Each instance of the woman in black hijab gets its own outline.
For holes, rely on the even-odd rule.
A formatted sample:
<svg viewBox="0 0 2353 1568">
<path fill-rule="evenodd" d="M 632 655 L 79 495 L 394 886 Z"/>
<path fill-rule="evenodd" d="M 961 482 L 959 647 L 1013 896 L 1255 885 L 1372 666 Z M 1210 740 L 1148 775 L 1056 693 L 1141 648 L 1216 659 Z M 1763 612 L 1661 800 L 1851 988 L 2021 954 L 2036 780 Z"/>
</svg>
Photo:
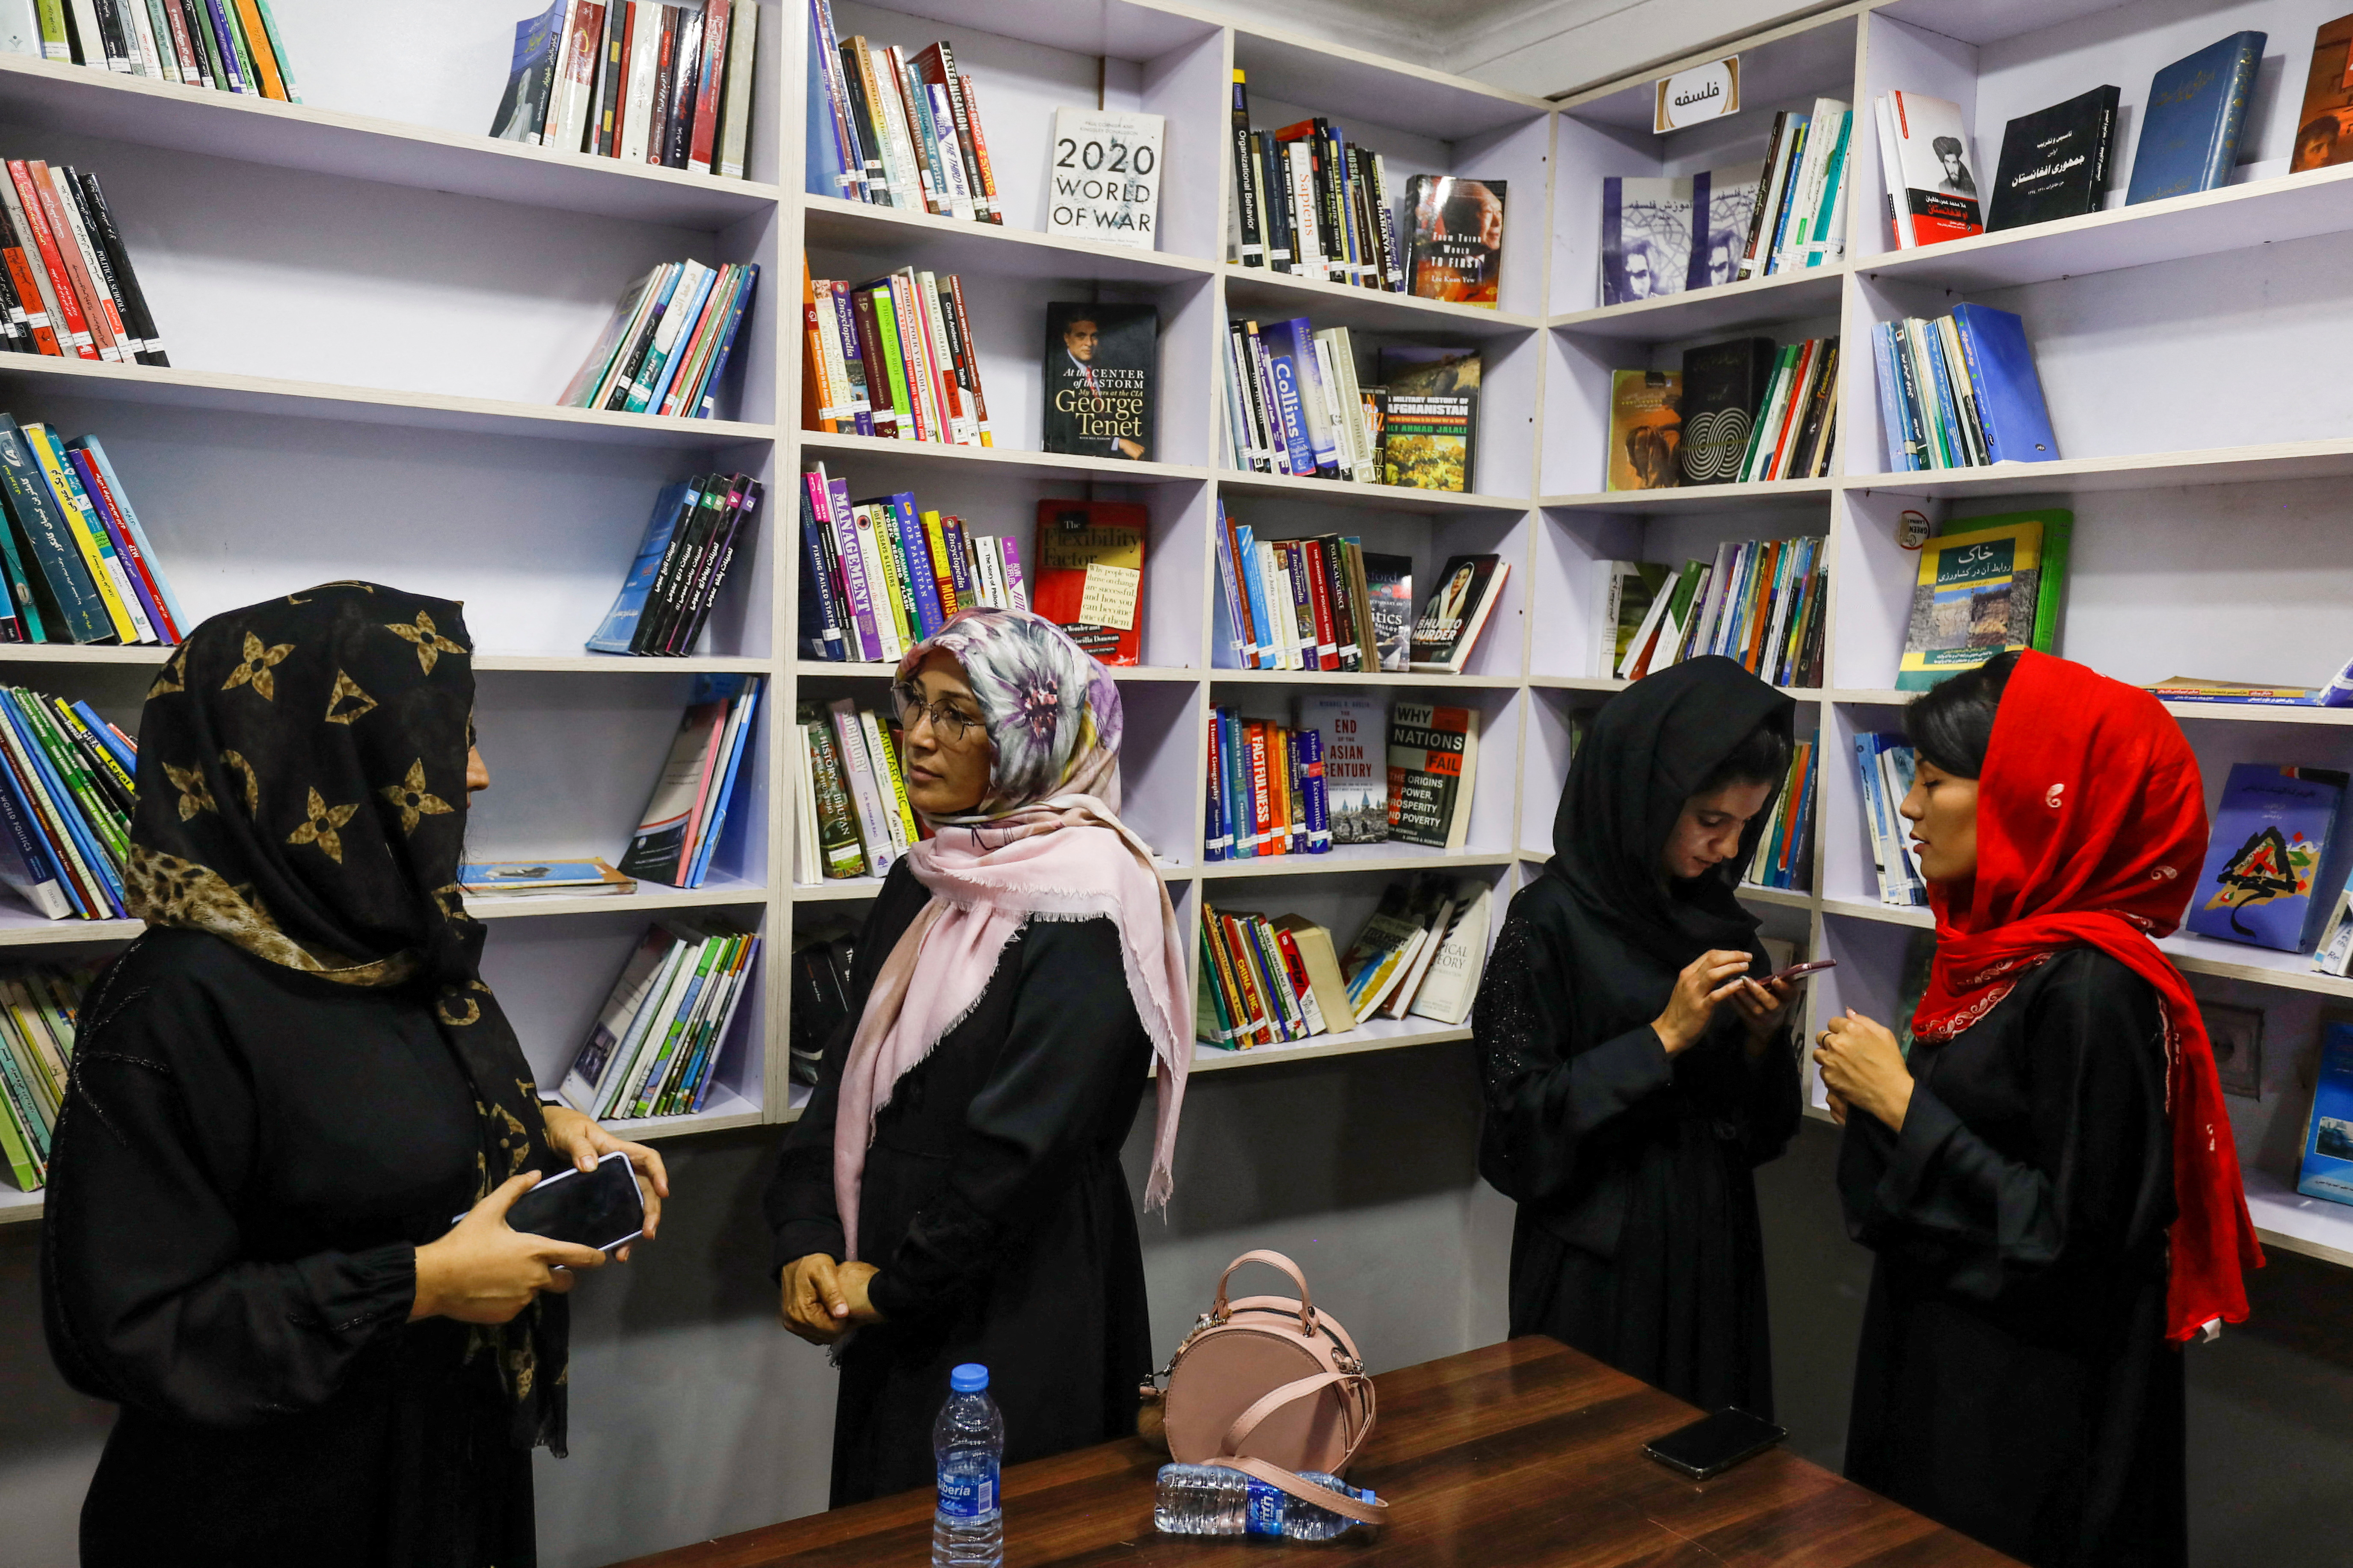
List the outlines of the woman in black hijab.
<svg viewBox="0 0 2353 1568">
<path fill-rule="evenodd" d="M 142 719 L 137 803 L 125 879 L 131 910 L 149 925 L 89 994 L 54 1145 L 41 1261 L 51 1354 L 72 1386 L 122 1407 L 82 1510 L 83 1567 L 350 1563 L 400 1568 L 528 1568 L 534 1559 L 530 1450 L 565 1447 L 567 1270 L 601 1264 L 597 1252 L 512 1231 L 504 1211 L 543 1173 L 625 1149 L 649 1191 L 649 1237 L 667 1189 L 659 1157 L 565 1109 L 543 1107 L 517 1037 L 479 973 L 485 929 L 465 912 L 456 882 L 470 792 L 489 781 L 471 740 L 474 676 L 459 605 L 371 584 L 339 583 L 216 616 L 197 628 L 153 682 Z"/>
<path fill-rule="evenodd" d="M 1555 858 L 1514 900 L 1486 969 L 1472 1020 L 1485 1082 L 1481 1173 L 1518 1205 L 1509 1279 L 1512 1334 L 1547 1333 L 1705 1409 L 1734 1405 L 1769 1416 L 1772 1400 L 1762 1246 L 1750 1170 L 1782 1152 L 1800 1117 L 1798 1052 L 1788 1032 L 1787 982 L 1758 983 L 1768 972 L 1756 925 L 1734 894 L 1787 770 L 1793 701 L 1726 658 L 1708 657 L 1672 666 L 1609 700 L 1574 758 L 1555 827 Z"/>
</svg>

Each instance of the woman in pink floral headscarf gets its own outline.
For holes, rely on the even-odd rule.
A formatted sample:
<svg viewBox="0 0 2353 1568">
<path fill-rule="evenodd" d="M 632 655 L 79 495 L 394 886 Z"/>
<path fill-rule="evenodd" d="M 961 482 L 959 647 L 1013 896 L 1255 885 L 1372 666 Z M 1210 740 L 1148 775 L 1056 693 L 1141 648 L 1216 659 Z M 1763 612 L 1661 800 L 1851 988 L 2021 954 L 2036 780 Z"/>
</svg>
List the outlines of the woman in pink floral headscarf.
<svg viewBox="0 0 2353 1568">
<path fill-rule="evenodd" d="M 904 657 L 892 689 L 909 800 L 932 834 L 886 876 L 856 951 L 850 1000 L 853 1023 L 830 1045 L 816 1096 L 790 1132 L 765 1201 L 788 1330 L 835 1349 L 843 1373 L 836 1418 L 831 1500 L 837 1506 L 931 1482 L 930 1432 L 954 1364 L 983 1363 L 1007 1422 L 1008 1463 L 1102 1441 L 1134 1430 L 1137 1387 L 1150 1369 L 1148 1322 L 1133 1199 L 1119 1159 L 1151 1066 L 1158 1101 L 1145 1202 L 1163 1205 L 1189 1053 L 1184 946 L 1148 849 L 1118 820 L 1121 698 L 1107 672 L 1050 622 L 1025 612 L 967 610 Z"/>
</svg>

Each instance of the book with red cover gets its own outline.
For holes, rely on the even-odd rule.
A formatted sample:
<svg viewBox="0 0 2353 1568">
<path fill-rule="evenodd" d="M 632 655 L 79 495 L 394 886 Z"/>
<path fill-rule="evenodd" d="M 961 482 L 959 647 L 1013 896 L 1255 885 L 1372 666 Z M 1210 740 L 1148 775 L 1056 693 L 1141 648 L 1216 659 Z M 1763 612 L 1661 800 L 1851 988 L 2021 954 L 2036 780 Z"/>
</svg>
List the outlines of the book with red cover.
<svg viewBox="0 0 2353 1568">
<path fill-rule="evenodd" d="M 1145 506 L 1130 502 L 1049 500 L 1039 502 L 1036 559 L 1029 590 L 1033 612 L 1064 628 L 1081 647 L 1107 666 L 1133 667 L 1140 662 L 1143 580 L 1149 513 Z M 1088 600 L 1092 577 L 1096 595 L 1091 610 Z M 1104 619 L 1088 620 L 1090 612 Z"/>
</svg>

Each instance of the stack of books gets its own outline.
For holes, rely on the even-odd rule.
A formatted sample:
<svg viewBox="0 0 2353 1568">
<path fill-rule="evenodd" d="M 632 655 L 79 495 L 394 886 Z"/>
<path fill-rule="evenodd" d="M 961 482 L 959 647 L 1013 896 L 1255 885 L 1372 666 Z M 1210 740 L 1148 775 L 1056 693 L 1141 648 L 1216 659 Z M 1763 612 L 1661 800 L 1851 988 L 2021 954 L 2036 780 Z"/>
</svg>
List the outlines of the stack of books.
<svg viewBox="0 0 2353 1568">
<path fill-rule="evenodd" d="M 11 51 L 178 84 L 301 103 L 269 0 L 46 0 L 11 7 L 1 38 Z"/>
<path fill-rule="evenodd" d="M 797 879 L 804 883 L 885 874 L 913 843 L 929 837 L 907 800 L 900 756 L 902 731 L 885 717 L 846 698 L 822 708 L 807 701 L 797 710 Z"/>
<path fill-rule="evenodd" d="M 1805 889 L 1810 885 L 1810 837 L 1814 815 L 1816 741 L 1801 739 L 1795 742 L 1789 768 L 1755 852 L 1742 877 L 1746 884 L 1771 889 Z"/>
<path fill-rule="evenodd" d="M 1637 563 L 1599 562 L 1596 665 L 1618 679 L 1637 679 L 1684 659 L 1712 654 L 1733 658 L 1776 686 L 1818 686 L 1820 680 L 1827 616 L 1827 544 L 1820 536 L 1801 536 L 1796 539 L 1724 542 L 1713 562 L 1687 561 L 1678 569 Z"/>
<path fill-rule="evenodd" d="M 726 263 L 716 269 L 690 260 L 659 265 L 625 292 L 599 340 L 559 398 L 560 405 L 705 419 L 715 417 L 717 393 L 759 276 L 757 264 Z"/>
<path fill-rule="evenodd" d="M 136 743 L 87 705 L 17 688 L 0 687 L 0 880 L 47 919 L 111 919 L 127 916 L 122 873 L 135 798 Z M 208 788 L 199 774 L 185 781 L 183 794 L 208 795 Z"/>
<path fill-rule="evenodd" d="M 1341 962 L 1350 1004 L 1359 1020 L 1422 1016 L 1451 1026 L 1461 1023 L 1472 1008 L 1485 955 L 1492 920 L 1492 889 L 1480 879 L 1451 880 L 1427 873 L 1409 884 L 1395 883 L 1385 889 L 1380 904 Z"/>
<path fill-rule="evenodd" d="M 1379 351 L 1380 383 L 1367 386 L 1360 379 L 1357 352 L 1348 328 L 1315 330 L 1305 317 L 1277 322 L 1230 321 L 1224 377 L 1226 466 L 1241 470 L 1459 492 L 1468 489 L 1474 468 L 1482 361 L 1477 351 L 1388 346 Z"/>
<path fill-rule="evenodd" d="M 543 14 L 517 24 L 509 79 L 489 133 L 494 137 L 581 153 L 740 179 L 745 177 L 760 7 L 751 0 L 706 0 L 690 6 L 650 0 L 555 0 Z"/>
<path fill-rule="evenodd" d="M 919 509 L 912 491 L 853 501 L 846 479 L 829 477 L 821 464 L 803 475 L 800 627 L 803 650 L 812 658 L 828 661 L 896 663 L 908 647 L 934 633 L 959 610 L 974 605 L 1025 610 L 1031 607 L 1019 542 L 1011 537 L 973 534 L 960 517 Z"/>
<path fill-rule="evenodd" d="M 1358 672 L 1377 669 L 1405 670 L 1409 665 L 1413 584 L 1411 558 L 1366 552 L 1356 536 L 1321 535 L 1304 539 L 1261 541 L 1219 501 L 1219 526 L 1213 537 L 1219 579 L 1219 637 L 1239 668 Z"/>
<path fill-rule="evenodd" d="M 1909 318 L 1875 325 L 1873 342 L 1883 424 L 1886 433 L 1891 472 L 1952 468 L 2008 461 L 2050 462 L 2061 457 L 2033 358 L 2019 315 L 1968 302 L 1935 321 Z"/>
<path fill-rule="evenodd" d="M 85 967 L 42 964 L 11 967 L 0 973 L 0 1157 L 19 1191 L 33 1192 L 44 1186 L 52 1138 L 70 1068 L 79 1009 L 98 965 Z"/>
<path fill-rule="evenodd" d="M 861 284 L 810 278 L 805 262 L 803 427 L 816 431 L 982 447 L 995 444 L 959 276 L 905 268 Z"/>
<path fill-rule="evenodd" d="M 1870 833 L 1873 862 L 1882 903 L 1899 906 L 1926 906 L 1926 886 L 1905 822 L 1897 810 L 1912 785 L 1916 762 L 1915 750 L 1901 734 L 1862 732 L 1853 737 L 1865 826 Z"/>
<path fill-rule="evenodd" d="M 540 896 L 617 896 L 635 893 L 637 883 L 601 858 L 592 858 L 581 860 L 536 860 L 461 863 L 457 879 L 467 900 Z"/>
<path fill-rule="evenodd" d="M 0 605 L 0 642 L 173 645 L 181 641 L 191 624 L 159 565 L 118 472 L 95 435 L 63 443 L 55 431 L 38 423 L 22 425 L 0 413 L 0 498 L 5 498 L 8 526 L 0 526 L 0 574 L 6 584 L 5 604 Z"/>
<path fill-rule="evenodd" d="M 617 866 L 623 874 L 686 889 L 701 888 L 705 880 L 714 847 L 723 834 L 735 790 L 752 748 L 754 721 L 765 689 L 765 678 L 757 675 L 698 674 L 682 721 L 638 828 Z"/>
<path fill-rule="evenodd" d="M 0 342 L 11 352 L 166 367 L 170 361 L 111 208 L 95 174 L 35 161 L 8 160 L 0 187 Z"/>
<path fill-rule="evenodd" d="M 912 55 L 895 46 L 875 46 L 862 36 L 839 37 L 830 0 L 810 0 L 811 55 L 807 96 L 808 189 L 817 194 L 942 216 L 1003 225 L 1006 217 L 987 152 L 973 77 L 958 72 L 951 43 L 944 38 Z"/>
<path fill-rule="evenodd" d="M 1735 340 L 1684 351 L 1682 371 L 1619 370 L 1612 374 L 1612 403 L 1606 452 L 1607 489 L 1621 490 L 1826 477 L 1831 470 L 1838 421 L 1840 343 L 1837 337 L 1777 346 L 1767 338 Z"/>
<path fill-rule="evenodd" d="M 710 1095 L 731 1022 L 750 984 L 762 938 L 719 921 L 661 921 L 651 928 L 626 964 L 560 1089 L 570 1106 L 600 1121 L 645 1119 L 691 1114 L 702 1109 Z"/>
<path fill-rule="evenodd" d="M 1398 226 L 1383 155 L 1348 142 L 1343 130 L 1319 116 L 1268 132 L 1251 131 L 1245 72 L 1236 69 L 1232 84 L 1233 228 L 1237 258 L 1245 267 L 1262 267 L 1317 280 L 1403 294 L 1409 288 L 1408 251 Z"/>
<path fill-rule="evenodd" d="M 747 550 L 765 487 L 748 475 L 712 473 L 671 485 L 660 491 L 629 573 L 611 610 L 585 647 L 591 652 L 648 656 L 691 654 L 698 644 L 739 547 Z"/>
<path fill-rule="evenodd" d="M 1298 702 L 1296 727 L 1249 717 L 1235 709 L 1213 707 L 1207 757 L 1208 805 L 1203 858 L 1209 861 L 1329 852 L 1333 846 L 1396 841 L 1450 850 L 1463 847 L 1477 769 L 1480 714 L 1476 709 L 1343 697 L 1308 697 Z"/>
</svg>

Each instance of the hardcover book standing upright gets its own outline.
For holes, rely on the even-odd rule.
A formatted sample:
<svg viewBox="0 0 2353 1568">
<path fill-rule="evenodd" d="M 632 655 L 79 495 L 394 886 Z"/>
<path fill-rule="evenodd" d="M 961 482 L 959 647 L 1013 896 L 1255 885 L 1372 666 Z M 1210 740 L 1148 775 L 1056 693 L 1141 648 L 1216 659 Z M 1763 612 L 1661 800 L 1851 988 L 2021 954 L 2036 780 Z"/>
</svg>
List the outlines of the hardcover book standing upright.
<svg viewBox="0 0 2353 1568">
<path fill-rule="evenodd" d="M 1736 481 L 1747 448 L 1752 425 L 1766 398 L 1778 351 L 1771 339 L 1758 337 L 1735 340 L 1683 351 L 1682 377 L 1683 394 L 1680 463 L 1682 482 L 1687 486 Z"/>
<path fill-rule="evenodd" d="M 1905 249 L 1977 235 L 1984 229 L 1980 195 L 1960 109 L 1954 102 L 1894 89 L 1880 101 L 1882 140 L 1894 153 L 1894 170 L 1885 172 L 1897 245 Z"/>
<path fill-rule="evenodd" d="M 1080 647 L 1106 666 L 1133 667 L 1140 662 L 1141 598 L 1149 511 L 1138 503 L 1113 501 L 1043 500 L 1038 503 L 1037 572 L 1032 592 L 1034 612 L 1063 628 Z"/>
<path fill-rule="evenodd" d="M 1986 225 L 1988 231 L 2000 231 L 2097 212 L 2106 187 L 2120 94 L 2116 86 L 2100 87 L 2066 101 L 2008 121 Z"/>
<path fill-rule="evenodd" d="M 1506 182 L 1416 174 L 1407 181 L 1407 199 L 1413 224 L 1409 270 L 1411 293 L 1418 297 L 1493 309 L 1497 307 L 1506 195 Z"/>
<path fill-rule="evenodd" d="M 1392 710 L 1388 740 L 1389 838 L 1447 850 L 1461 849 L 1467 840 L 1469 808 L 1475 782 L 1480 713 L 1473 709 L 1398 702 Z"/>
<path fill-rule="evenodd" d="M 2240 763 L 2232 766 L 2218 804 L 2208 857 L 2190 900 L 2186 928 L 2195 934 L 2285 951 L 2306 950 L 2316 883 L 2321 876 L 2348 780 L 2342 771 Z"/>
<path fill-rule="evenodd" d="M 2302 1160 L 2296 1191 L 2302 1194 L 2344 1204 L 2353 1204 L 2353 1025 L 2335 1023 L 2324 1028 L 2306 1150 Z"/>
<path fill-rule="evenodd" d="M 2042 521 L 2031 520 L 1953 536 L 1930 538 L 1922 552 L 1896 687 L 1901 691 L 1926 691 L 1954 674 L 1977 668 L 2000 653 L 2031 647 L 2040 595 Z"/>
<path fill-rule="evenodd" d="M 2229 183 L 2250 97 L 2267 37 L 2263 32 L 2249 30 L 2234 34 L 2156 72 L 2146 106 L 2126 205 L 2131 205 L 2216 188 Z"/>
<path fill-rule="evenodd" d="M 2353 14 L 2321 24 L 2316 36 L 2290 171 L 2302 172 L 2353 160 Z"/>
<path fill-rule="evenodd" d="M 1145 304 L 1053 302 L 1047 305 L 1043 350 L 1042 451 L 1147 461 L 1154 458 L 1154 405 L 1157 359 L 1157 309 Z"/>
<path fill-rule="evenodd" d="M 1388 798 L 1386 752 L 1386 713 L 1382 703 L 1363 698 L 1314 697 L 1299 700 L 1298 719 L 1301 729 L 1320 734 L 1330 834 L 1335 844 L 1380 843 L 1388 837 Z"/>
</svg>

